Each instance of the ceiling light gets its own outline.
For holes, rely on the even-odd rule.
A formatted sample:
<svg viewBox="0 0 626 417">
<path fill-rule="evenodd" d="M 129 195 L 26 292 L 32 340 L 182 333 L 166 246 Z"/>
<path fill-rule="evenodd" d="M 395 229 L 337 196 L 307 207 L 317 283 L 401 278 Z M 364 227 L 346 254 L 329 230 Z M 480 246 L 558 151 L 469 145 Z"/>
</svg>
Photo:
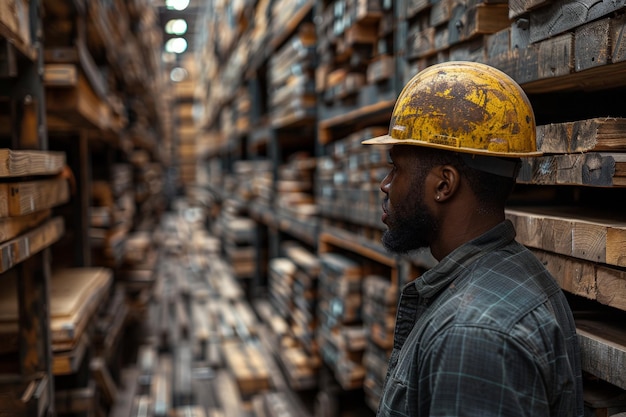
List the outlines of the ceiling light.
<svg viewBox="0 0 626 417">
<path fill-rule="evenodd" d="M 182 35 L 186 33 L 187 29 L 187 22 L 183 19 L 172 19 L 167 22 L 165 26 L 165 31 L 169 34 Z"/>
<path fill-rule="evenodd" d="M 179 54 L 183 52 L 187 49 L 187 41 L 183 38 L 178 37 L 180 38 L 174 38 L 170 39 L 166 42 L 165 47 L 166 52 L 178 53 Z"/>
<path fill-rule="evenodd" d="M 181 67 L 174 67 L 170 73 L 170 79 L 175 82 L 180 82 L 187 78 L 188 74 L 187 70 Z"/>
<path fill-rule="evenodd" d="M 185 9 L 189 6 L 190 1 L 188 0 L 166 0 L 166 7 L 169 9 L 177 10 L 181 11 Z"/>
</svg>

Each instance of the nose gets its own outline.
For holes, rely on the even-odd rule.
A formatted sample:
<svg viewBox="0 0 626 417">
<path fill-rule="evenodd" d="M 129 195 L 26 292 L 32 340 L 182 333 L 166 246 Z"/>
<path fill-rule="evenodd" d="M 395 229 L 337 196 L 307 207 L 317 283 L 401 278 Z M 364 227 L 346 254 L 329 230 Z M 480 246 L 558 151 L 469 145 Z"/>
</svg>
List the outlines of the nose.
<svg viewBox="0 0 626 417">
<path fill-rule="evenodd" d="M 390 171 L 383 179 L 380 184 L 380 188 L 383 193 L 388 194 L 389 187 L 391 182 L 392 172 Z"/>
</svg>

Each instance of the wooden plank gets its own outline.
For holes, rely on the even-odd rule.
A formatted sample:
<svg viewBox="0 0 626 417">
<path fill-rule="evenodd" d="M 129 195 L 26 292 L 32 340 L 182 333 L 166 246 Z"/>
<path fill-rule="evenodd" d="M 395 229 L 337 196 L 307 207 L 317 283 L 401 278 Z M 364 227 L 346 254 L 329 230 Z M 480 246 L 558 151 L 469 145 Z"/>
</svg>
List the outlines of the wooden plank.
<svg viewBox="0 0 626 417">
<path fill-rule="evenodd" d="M 536 184 L 547 184 L 580 185 L 602 187 L 624 186 L 625 154 L 592 152 L 577 154 L 555 155 L 527 158 L 522 161 L 522 167 L 518 176 L 517 181 L 521 183 Z"/>
<path fill-rule="evenodd" d="M 0 184 L 0 217 L 11 216 L 22 216 L 54 207 L 62 205 L 68 202 L 70 198 L 70 187 L 68 181 L 63 178 L 56 178 L 47 180 L 7 183 Z M 5 213 L 3 209 L 6 203 L 7 209 Z"/>
<path fill-rule="evenodd" d="M 482 3 L 470 8 L 466 8 L 465 4 L 458 5 L 454 10 L 448 25 L 449 45 L 453 45 L 460 42 L 469 40 L 481 35 L 494 33 L 509 27 L 508 12 L 508 6 L 505 4 L 488 4 Z"/>
<path fill-rule="evenodd" d="M 611 41 L 610 32 L 610 19 L 603 19 L 580 26 L 576 28 L 574 37 L 575 67 L 575 71 L 582 71 L 594 67 L 606 65 L 610 63 L 611 56 L 610 45 Z"/>
<path fill-rule="evenodd" d="M 564 76 L 573 72 L 575 58 L 574 45 L 574 35 L 570 33 L 566 33 L 546 40 L 538 44 L 538 58 L 536 63 L 538 64 L 537 79 L 553 79 L 556 77 Z"/>
<path fill-rule="evenodd" d="M 253 394 L 270 388 L 270 378 L 269 371 L 266 365 L 266 359 L 260 349 L 260 346 L 248 343 L 236 341 L 227 341 L 222 344 L 222 352 L 225 359 L 227 367 L 232 374 L 237 384 L 238 390 L 245 399 Z"/>
<path fill-rule="evenodd" d="M 78 343 L 83 332 L 100 303 L 105 292 L 112 280 L 111 272 L 104 268 L 72 268 L 52 273 L 50 281 L 50 324 L 52 343 L 61 347 L 72 346 Z M 3 288 L 0 305 L 0 334 L 11 334 L 18 331 L 17 314 L 17 290 L 14 280 L 4 280 L 0 282 Z"/>
<path fill-rule="evenodd" d="M 558 0 L 552 2 L 546 7 L 544 7 L 530 13 L 530 38 L 531 42 L 536 42 L 561 34 L 566 31 L 570 30 L 624 8 L 626 2 L 623 0 L 618 0 L 610 2 L 597 2 L 593 0 Z"/>
<path fill-rule="evenodd" d="M 603 317 L 577 318 L 576 323 L 581 352 L 582 369 L 603 380 L 626 390 L 626 375 L 623 371 L 626 367 L 626 335 L 623 330 L 623 323 L 617 323 L 608 316 Z"/>
<path fill-rule="evenodd" d="M 611 18 L 610 23 L 611 54 L 611 62 L 615 63 L 626 61 L 626 15 L 622 15 Z"/>
<path fill-rule="evenodd" d="M 626 273 L 620 269 L 611 267 L 598 263 L 536 249 L 531 249 L 536 256 L 546 267 L 565 291 L 597 302 L 626 312 Z"/>
<path fill-rule="evenodd" d="M 542 152 L 554 154 L 575 153 L 594 151 L 621 151 L 626 150 L 626 119 L 607 117 L 582 120 L 571 122 L 559 123 L 537 126 L 537 139 L 538 147 Z"/>
<path fill-rule="evenodd" d="M 71 346 L 71 350 L 57 352 L 53 352 L 52 365 L 52 373 L 56 376 L 75 374 L 79 369 L 83 360 L 89 342 L 87 337 L 81 337 L 78 342 L 73 346 Z"/>
<path fill-rule="evenodd" d="M 60 173 L 66 165 L 65 152 L 29 150 L 22 150 L 0 149 L 0 177 L 18 177 L 34 175 L 54 175 Z"/>
<path fill-rule="evenodd" d="M 527 13 L 532 10 L 545 5 L 551 1 L 549 0 L 509 0 L 509 19 L 513 19 L 521 16 Z"/>
<path fill-rule="evenodd" d="M 524 245 L 580 259 L 622 267 L 626 265 L 626 257 L 622 254 L 626 253 L 626 222 L 620 219 L 619 215 L 601 214 L 593 212 L 587 212 L 574 207 L 507 207 L 505 216 L 512 221 L 517 231 L 517 239 Z"/>
<path fill-rule="evenodd" d="M 0 245 L 0 273 L 4 272 L 21 262 L 25 260 L 44 249 L 50 246 L 61 238 L 64 232 L 64 222 L 62 217 L 55 217 L 33 230 L 8 241 Z"/>
<path fill-rule="evenodd" d="M 15 238 L 22 233 L 39 225 L 49 217 L 51 212 L 50 210 L 44 210 L 21 216 L 0 218 L 0 243 Z M 4 211 L 4 202 L 0 197 L 0 212 Z"/>
</svg>

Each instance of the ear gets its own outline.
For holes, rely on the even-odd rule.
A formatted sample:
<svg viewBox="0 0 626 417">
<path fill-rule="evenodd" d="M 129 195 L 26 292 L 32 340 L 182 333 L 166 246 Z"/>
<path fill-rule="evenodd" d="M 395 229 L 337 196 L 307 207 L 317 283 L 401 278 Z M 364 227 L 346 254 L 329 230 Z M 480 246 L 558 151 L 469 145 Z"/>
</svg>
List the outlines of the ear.
<svg viewBox="0 0 626 417">
<path fill-rule="evenodd" d="M 441 165 L 436 168 L 436 180 L 434 194 L 435 202 L 443 202 L 449 199 L 455 195 L 460 186 L 461 180 L 460 174 L 457 168 L 451 165 Z"/>
</svg>

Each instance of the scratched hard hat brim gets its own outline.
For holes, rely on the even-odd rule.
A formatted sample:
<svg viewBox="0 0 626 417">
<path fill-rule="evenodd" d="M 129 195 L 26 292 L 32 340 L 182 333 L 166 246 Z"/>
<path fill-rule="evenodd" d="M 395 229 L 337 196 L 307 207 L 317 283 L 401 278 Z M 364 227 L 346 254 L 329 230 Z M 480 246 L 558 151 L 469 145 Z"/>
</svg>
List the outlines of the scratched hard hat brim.
<svg viewBox="0 0 626 417">
<path fill-rule="evenodd" d="M 451 148 L 450 146 L 416 139 L 397 139 L 388 134 L 364 140 L 360 143 L 363 145 L 406 145 L 427 147 L 472 154 L 491 156 L 509 157 L 511 158 L 530 157 L 540 156 L 544 153 L 540 151 L 522 152 L 497 152 L 487 149 L 484 150 L 480 149 L 464 147 L 460 147 Z"/>
</svg>

